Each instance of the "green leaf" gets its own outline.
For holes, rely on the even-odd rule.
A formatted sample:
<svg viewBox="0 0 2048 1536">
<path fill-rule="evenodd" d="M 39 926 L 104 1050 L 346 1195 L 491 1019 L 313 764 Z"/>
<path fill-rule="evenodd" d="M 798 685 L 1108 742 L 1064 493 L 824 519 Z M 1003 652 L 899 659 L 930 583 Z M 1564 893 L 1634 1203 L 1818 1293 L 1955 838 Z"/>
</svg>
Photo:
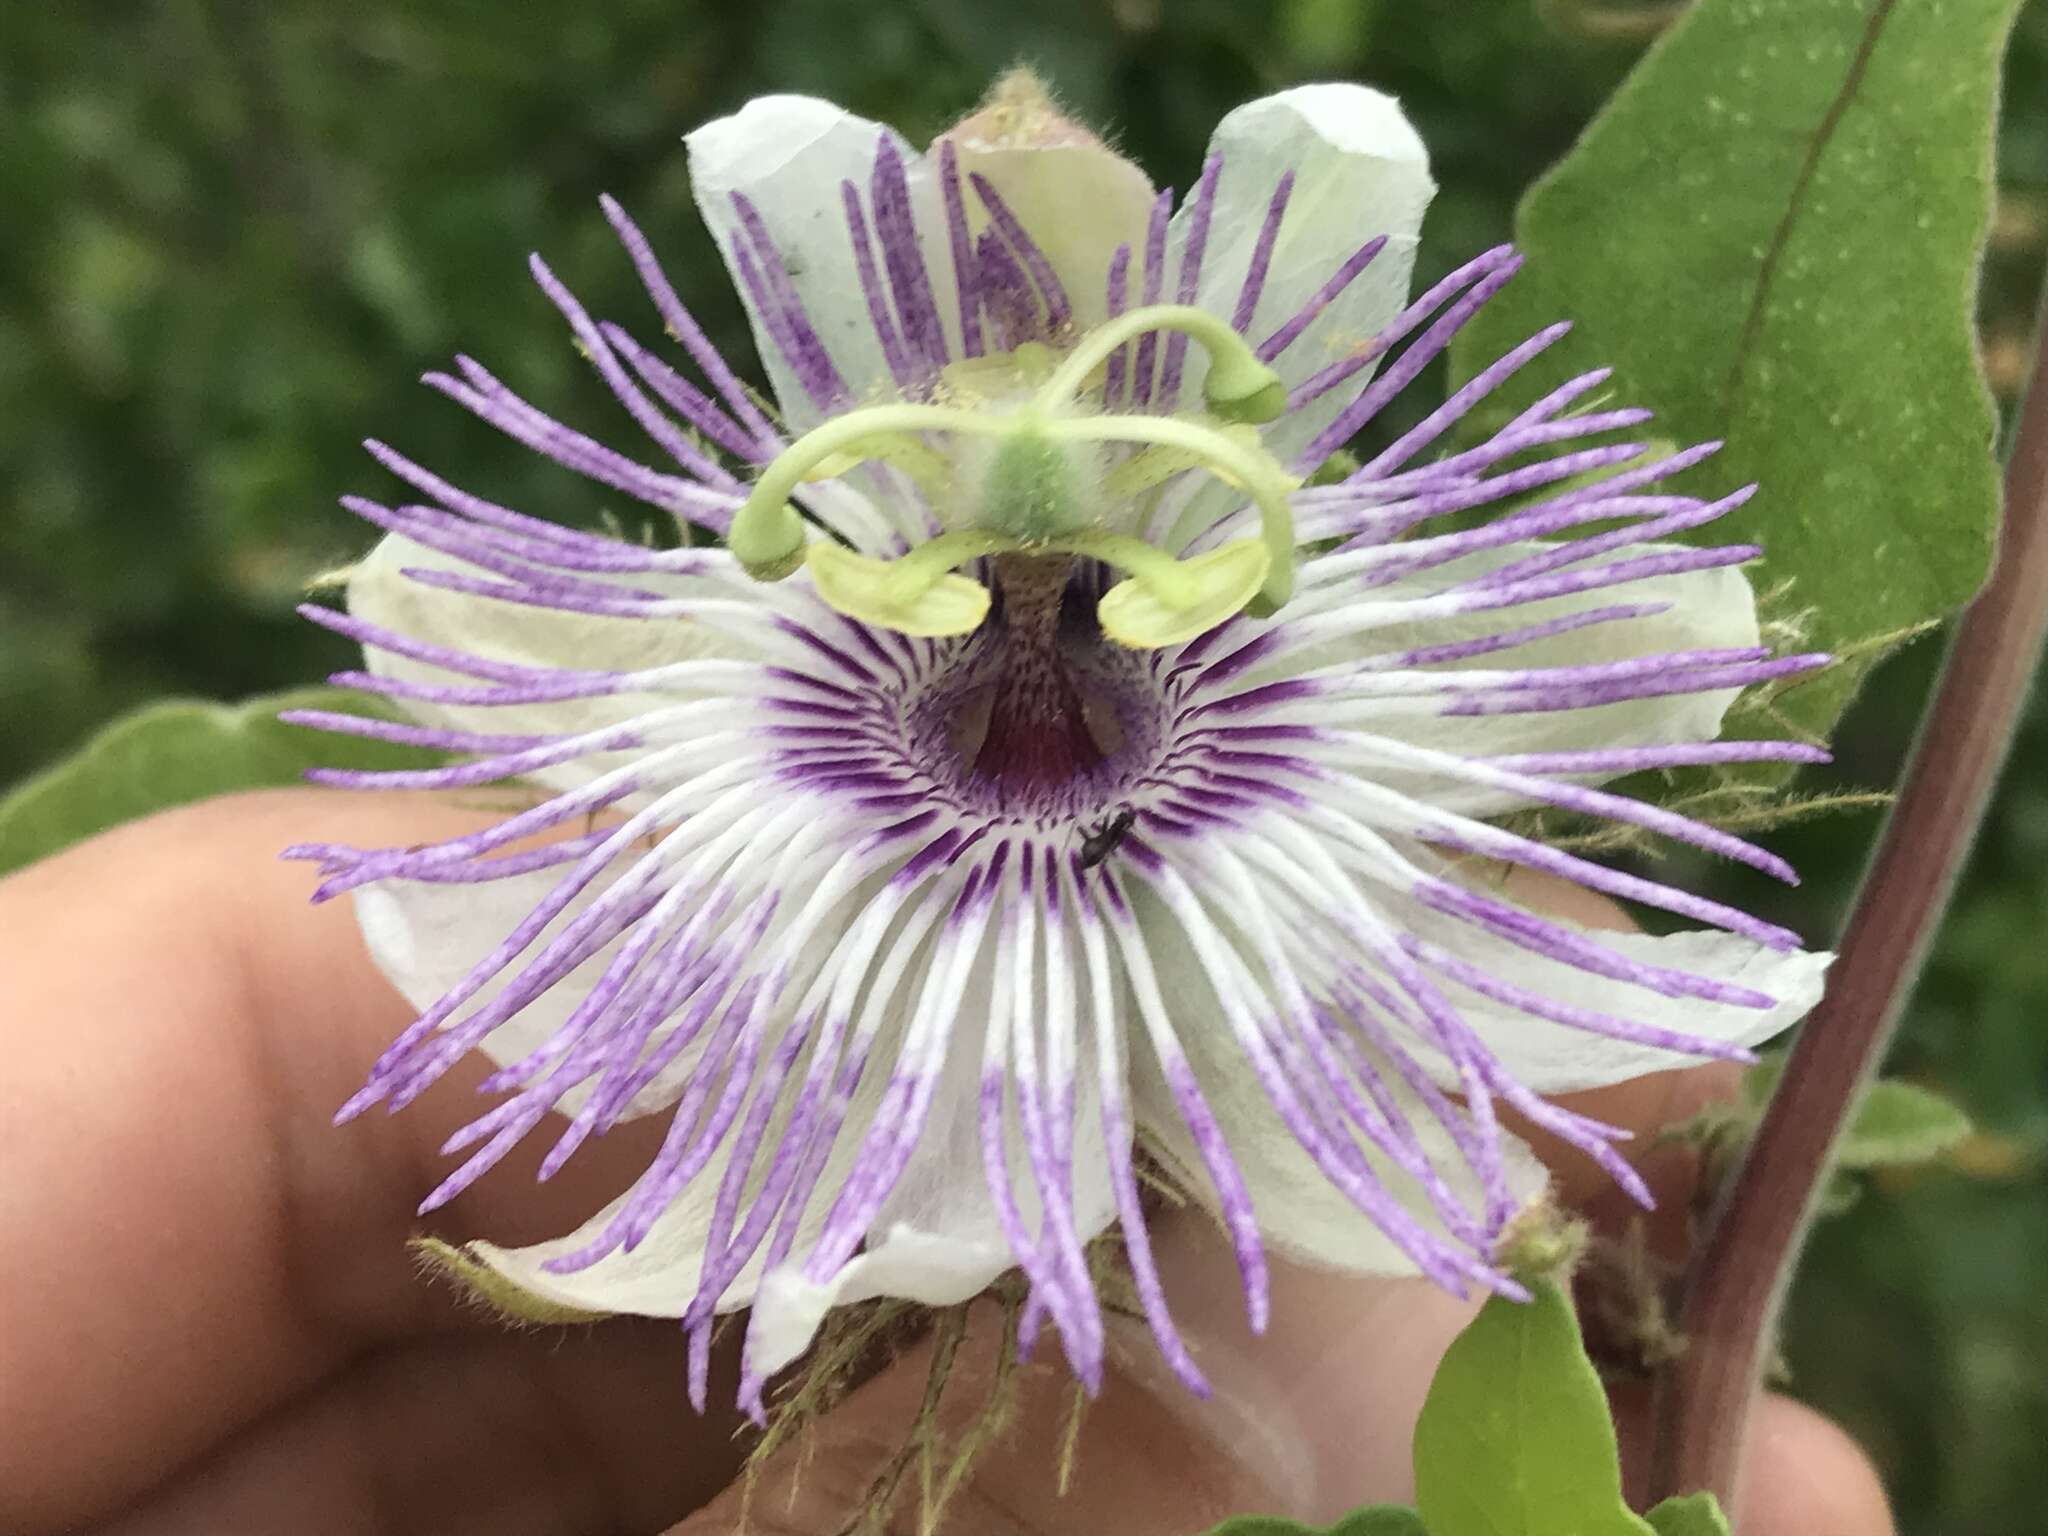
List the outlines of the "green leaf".
<svg viewBox="0 0 2048 1536">
<path fill-rule="evenodd" d="M 2018 0 L 1698 0 L 1645 57 L 1566 158 L 1525 195 L 1515 226 L 1529 266 L 1463 330 L 1452 360 L 1461 381 L 1546 324 L 1568 317 L 1577 327 L 1500 393 L 1491 423 L 1573 373 L 1613 365 L 1612 400 L 1654 408 L 1658 433 L 1727 443 L 1688 483 L 1713 495 L 1759 480 L 1763 491 L 1739 512 L 1695 532 L 1699 543 L 1761 542 L 1767 555 L 1750 573 L 1760 592 L 1783 588 L 1767 618 L 1804 615 L 1799 645 L 1856 658 L 1784 692 L 1776 704 L 1794 729 L 1825 733 L 1870 660 L 1906 630 L 1957 608 L 1987 571 L 1998 499 L 1992 405 L 1976 361 L 1972 306 L 1990 206 L 1992 113 L 2003 46 Z"/>
<path fill-rule="evenodd" d="M 1431 1536 L 1648 1536 L 1649 1528 L 1623 1502 L 1616 1441 L 1605 1392 L 1584 1350 L 1570 1302 L 1555 1282 L 1541 1281 L 1526 1304 L 1493 1297 L 1452 1344 L 1438 1369 L 1417 1425 L 1414 1447 L 1418 1506 Z"/>
<path fill-rule="evenodd" d="M 1427 1536 L 1426 1528 L 1419 1514 L 1403 1506 L 1376 1505 L 1353 1511 L 1330 1528 L 1329 1536 Z"/>
<path fill-rule="evenodd" d="M 1907 1080 L 1878 1080 L 1867 1089 L 1836 1150 L 1836 1163 L 1840 1168 L 1861 1170 L 1921 1163 L 1937 1157 L 1961 1143 L 1973 1133 L 1972 1123 L 1962 1109 L 1944 1096 Z"/>
<path fill-rule="evenodd" d="M 1416 1511 L 1398 1505 L 1372 1505 L 1355 1510 L 1330 1527 L 1312 1527 L 1278 1517 L 1256 1515 L 1236 1517 L 1215 1528 L 1207 1536 L 1428 1536 L 1424 1524 Z"/>
<path fill-rule="evenodd" d="M 1742 1106 L 1747 1112 L 1745 1118 L 1751 1131 L 1775 1092 L 1783 1076 L 1788 1055 L 1788 1050 L 1780 1049 L 1759 1054 L 1758 1060 L 1743 1073 L 1740 1086 Z"/>
<path fill-rule="evenodd" d="M 1903 1079 L 1879 1079 L 1864 1090 L 1835 1151 L 1834 1164 L 1838 1169 L 1858 1171 L 1922 1163 L 1939 1157 L 1971 1136 L 1975 1129 L 1965 1110 L 1937 1091 Z M 1769 1052 L 1743 1075 L 1742 1108 L 1732 1117 L 1744 1141 L 1751 1136 L 1784 1072 L 1786 1052 Z"/>
<path fill-rule="evenodd" d="M 1645 1519 L 1658 1536 L 1730 1536 L 1730 1527 L 1715 1498 L 1711 1493 L 1702 1492 L 1665 1500 L 1648 1511 Z"/>
<path fill-rule="evenodd" d="M 149 705 L 104 727 L 74 753 L 0 798 L 0 873 L 8 872 L 123 822 L 161 810 L 233 791 L 297 784 L 309 767 L 376 768 L 418 767 L 436 760 L 420 750 L 281 724 L 274 718 L 281 709 L 322 708 L 388 717 L 389 711 L 374 697 L 336 689 L 308 689 L 258 698 L 236 705 L 173 700 Z"/>
</svg>

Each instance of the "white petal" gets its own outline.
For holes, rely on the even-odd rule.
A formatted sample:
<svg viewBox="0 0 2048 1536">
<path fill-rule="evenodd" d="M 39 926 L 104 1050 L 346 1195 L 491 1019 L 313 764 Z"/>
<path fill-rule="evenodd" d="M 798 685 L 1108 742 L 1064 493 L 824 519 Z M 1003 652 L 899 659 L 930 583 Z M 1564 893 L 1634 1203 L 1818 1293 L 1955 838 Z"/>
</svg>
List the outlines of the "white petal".
<svg viewBox="0 0 2048 1536">
<path fill-rule="evenodd" d="M 984 972 L 959 1008 L 960 1023 L 928 1118 L 903 1174 L 876 1216 L 863 1249 L 826 1282 L 810 1282 L 800 1271 L 857 1159 L 861 1143 L 885 1093 L 904 1020 L 896 1019 L 878 1036 L 871 1060 L 800 1224 L 788 1260 L 764 1280 L 759 1249 L 719 1303 L 725 1312 L 753 1304 L 751 1359 L 760 1370 L 773 1371 L 800 1355 L 830 1307 L 892 1295 L 935 1306 L 964 1301 L 1015 1264 L 986 1185 L 979 1136 L 980 1021 L 986 1018 L 988 978 Z M 556 1276 L 540 1269 L 545 1260 L 582 1246 L 605 1228 L 609 1210 L 565 1238 L 514 1251 L 477 1244 L 478 1255 L 520 1286 L 561 1303 L 591 1310 L 677 1316 L 686 1310 L 697 1289 L 711 1209 L 728 1160 L 723 1152 L 658 1220 L 647 1239 L 631 1253 L 616 1250 L 586 1269 Z M 1076 1083 L 1075 1221 L 1082 1242 L 1105 1230 L 1115 1213 L 1102 1158 L 1097 1075 L 1084 1062 Z M 1041 1208 L 1017 1127 L 1011 1124 L 1011 1181 L 1027 1231 L 1037 1233 Z M 750 1175 L 750 1190 L 761 1182 L 797 1090 L 791 1078 Z"/>
<path fill-rule="evenodd" d="M 1135 905 L 1157 963 L 1162 994 L 1180 1041 L 1249 1192 L 1261 1233 L 1276 1251 L 1303 1262 L 1350 1273 L 1398 1276 L 1418 1274 L 1416 1263 L 1336 1186 L 1281 1119 L 1245 1058 L 1214 998 L 1196 979 L 1200 974 L 1173 919 L 1141 896 Z M 1141 1041 L 1132 1048 L 1133 1099 L 1142 1144 L 1169 1160 L 1183 1188 L 1213 1207 L 1214 1192 L 1204 1171 L 1202 1152 L 1181 1116 L 1156 1054 Z M 1468 1164 L 1431 1112 L 1389 1072 L 1386 1086 L 1414 1129 L 1423 1154 L 1467 1210 L 1483 1211 L 1484 1197 Z M 1377 1151 L 1360 1143 L 1384 1187 L 1427 1231 L 1442 1235 L 1443 1224 L 1420 1186 Z M 1547 1186 L 1547 1172 L 1523 1143 L 1503 1132 L 1502 1151 L 1509 1194 L 1521 1205 L 1538 1198 Z"/>
<path fill-rule="evenodd" d="M 1673 573 L 1514 607 L 1370 630 L 1351 641 L 1291 652 L 1285 669 L 1293 674 L 1358 659 L 1475 638 L 1616 605 L 1669 604 L 1663 612 L 1589 625 L 1505 651 L 1435 668 L 1449 676 L 1462 669 L 1511 669 L 1583 666 L 1693 650 L 1753 648 L 1761 642 L 1754 593 L 1743 570 L 1733 566 Z M 1715 740 L 1741 689 L 1725 688 L 1618 702 L 1585 708 L 1488 715 L 1401 715 L 1377 719 L 1368 727 L 1374 734 L 1439 751 L 1478 756 L 1583 749 L 1617 749 Z M 1457 577 L 1470 577 L 1557 546 L 1533 540 L 1469 558 L 1428 577 L 1359 593 L 1361 602 L 1427 596 Z M 1439 787 L 1461 810 L 1493 814 L 1529 803 L 1507 792 L 1470 789 L 1445 778 Z M 1607 558 L 1616 559 L 1676 550 L 1679 546 L 1644 544 Z M 1430 800 L 1428 789 L 1403 781 L 1400 787 Z"/>
<path fill-rule="evenodd" d="M 821 414 L 776 342 L 740 272 L 733 251 L 743 240 L 732 194 L 741 193 L 758 209 L 810 321 L 856 402 L 894 393 L 894 383 L 867 307 L 842 202 L 842 183 L 851 180 L 860 194 L 872 241 L 876 227 L 868 194 L 878 146 L 886 136 L 903 156 L 919 243 L 950 347 L 958 347 L 951 256 L 938 183 L 933 169 L 892 130 L 813 97 L 773 95 L 750 100 L 738 113 L 714 121 L 685 136 L 695 200 L 718 242 L 751 321 L 758 349 L 786 420 L 798 432 L 818 423 Z"/>
<path fill-rule="evenodd" d="M 800 1262 L 819 1236 L 837 1193 L 852 1169 L 860 1137 L 881 1099 L 885 1075 L 873 1073 L 856 1094 L 854 1107 L 799 1227 L 791 1259 L 763 1282 L 760 1249 L 720 1300 L 719 1311 L 754 1305 L 752 1357 L 758 1368 L 771 1373 L 803 1353 L 830 1307 L 886 1296 L 943 1306 L 972 1298 L 1016 1262 L 1001 1233 L 984 1183 L 979 1152 L 964 1157 L 946 1136 L 922 1138 L 901 1182 L 878 1218 L 863 1250 L 822 1285 L 803 1278 Z M 721 1156 L 663 1213 L 644 1242 L 630 1252 L 618 1249 L 584 1269 L 556 1275 L 543 1269 L 546 1260 L 578 1249 L 602 1232 L 622 1202 L 617 1202 L 566 1237 L 515 1250 L 475 1244 L 477 1255 L 522 1288 L 566 1305 L 601 1311 L 680 1317 L 694 1297 L 702 1270 L 705 1236 L 727 1160 Z M 1077 1219 L 1084 1242 L 1105 1229 L 1114 1214 L 1097 1161 L 1082 1157 L 1077 1168 Z M 1036 1203 L 1020 1178 L 1020 1196 L 1028 1226 L 1036 1227 Z"/>
<path fill-rule="evenodd" d="M 425 1011 L 461 982 L 476 963 L 496 949 L 547 895 L 563 875 L 562 870 L 545 870 L 472 885 L 434 884 L 387 879 L 352 892 L 356 917 L 374 963 L 416 1010 Z M 553 1036 L 588 992 L 617 948 L 607 946 L 487 1036 L 479 1049 L 497 1066 L 518 1060 Z M 484 987 L 458 1018 L 488 1004 L 519 971 L 517 960 Z M 572 904 L 527 953 L 530 957 L 595 897 L 591 891 Z M 573 1112 L 588 1092 L 579 1086 L 564 1097 L 564 1105 Z"/>
<path fill-rule="evenodd" d="M 1242 105 L 1220 121 L 1209 147 L 1224 157 L 1197 292 L 1201 307 L 1231 319 L 1276 186 L 1290 169 L 1296 178 L 1247 336 L 1255 346 L 1289 320 L 1368 238 L 1385 233 L 1388 245 L 1273 363 L 1291 388 L 1374 337 L 1405 306 L 1421 219 L 1435 191 L 1425 147 L 1393 98 L 1364 86 L 1332 83 L 1301 86 Z M 1265 430 L 1267 445 L 1284 460 L 1299 450 L 1334 417 L 1370 376 L 1362 372 L 1354 385 L 1290 413 Z M 1184 249 L 1193 211 L 1185 206 L 1175 219 L 1174 252 Z M 1190 349 L 1190 385 L 1199 385 L 1205 366 Z"/>
<path fill-rule="evenodd" d="M 751 1357 L 757 1369 L 773 1372 L 803 1353 L 830 1307 L 891 1295 L 934 1305 L 954 1304 L 976 1295 L 1017 1262 L 1003 1234 L 986 1181 L 980 1144 L 979 1039 L 956 1039 L 912 1159 L 876 1219 L 864 1250 L 823 1283 L 808 1280 L 792 1262 L 768 1277 L 761 1287 L 750 1327 Z M 1102 1147 L 1099 1075 L 1085 1052 L 1077 1070 L 1073 1205 L 1077 1235 L 1084 1244 L 1108 1228 L 1116 1214 Z M 1010 1181 L 1026 1231 L 1037 1234 L 1042 1210 L 1018 1127 L 1012 1121 L 1008 1140 Z M 974 1032 L 986 1017 L 988 977 L 980 975 L 959 1009 L 963 1035 Z"/>
<path fill-rule="evenodd" d="M 727 635 L 690 619 L 638 620 L 566 612 L 499 601 L 423 585 L 401 574 L 408 568 L 451 570 L 474 576 L 477 569 L 451 556 L 391 534 L 350 572 L 347 607 L 353 616 L 418 641 L 495 661 L 531 666 L 599 670 L 635 670 L 702 658 L 756 659 L 756 654 Z M 431 727 L 496 734 L 576 734 L 618 724 L 678 701 L 672 696 L 622 694 L 544 703 L 482 706 L 402 700 L 408 714 Z M 368 669 L 381 676 L 441 686 L 479 684 L 481 680 L 367 646 Z M 531 773 L 529 780 L 556 790 L 576 788 L 630 760 L 628 753 L 595 754 Z M 702 577 L 635 575 L 631 582 L 676 597 L 731 597 L 733 591 Z"/>
<path fill-rule="evenodd" d="M 1086 141 L 1030 147 L 1009 147 L 957 130 L 953 137 L 961 178 L 977 173 L 987 178 L 1053 267 L 1071 303 L 1076 331 L 1084 331 L 1106 318 L 1107 272 L 1118 245 L 1129 244 L 1132 251 L 1126 301 L 1137 304 L 1142 280 L 1144 244 L 1154 189 L 1142 169 L 1088 135 Z M 971 232 L 978 236 L 989 222 L 969 184 L 962 187 Z"/>
<path fill-rule="evenodd" d="M 1682 971 L 1760 992 L 1778 1000 L 1770 1009 L 1754 1009 L 1690 998 L 1673 998 L 1550 960 L 1416 904 L 1404 902 L 1394 919 L 1409 931 L 1431 940 L 1490 977 L 1549 999 L 1718 1043 L 1754 1046 L 1790 1028 L 1819 1002 L 1832 953 L 1776 950 L 1739 936 L 1713 930 L 1687 930 L 1664 935 L 1587 929 L 1553 917 L 1560 927 L 1586 935 L 1632 962 Z M 1600 1087 L 1652 1073 L 1698 1065 L 1701 1058 L 1538 1019 L 1439 976 L 1440 983 L 1460 1014 L 1518 1082 L 1547 1095 Z M 1445 1060 L 1422 1058 L 1434 1077 L 1449 1085 L 1457 1076 Z"/>
<path fill-rule="evenodd" d="M 1402 1276 L 1418 1274 L 1417 1264 L 1337 1188 L 1282 1122 L 1241 1062 L 1217 1058 L 1199 1069 L 1203 1087 L 1245 1181 L 1262 1235 L 1276 1252 L 1308 1264 L 1355 1274 Z M 1180 1118 L 1166 1083 L 1153 1065 L 1136 1079 L 1135 1090 L 1146 1145 L 1170 1161 L 1181 1185 L 1207 1204 L 1213 1199 L 1198 1148 Z M 1409 1114 L 1423 1150 L 1462 1204 L 1475 1211 L 1483 1209 L 1483 1195 L 1460 1153 L 1423 1106 L 1398 1085 L 1392 1090 Z M 1510 1195 L 1521 1205 L 1537 1199 L 1548 1185 L 1544 1168 L 1520 1140 L 1503 1132 L 1503 1151 Z M 1367 1154 L 1386 1186 L 1425 1229 L 1441 1234 L 1443 1226 L 1418 1186 L 1376 1152 Z"/>
</svg>

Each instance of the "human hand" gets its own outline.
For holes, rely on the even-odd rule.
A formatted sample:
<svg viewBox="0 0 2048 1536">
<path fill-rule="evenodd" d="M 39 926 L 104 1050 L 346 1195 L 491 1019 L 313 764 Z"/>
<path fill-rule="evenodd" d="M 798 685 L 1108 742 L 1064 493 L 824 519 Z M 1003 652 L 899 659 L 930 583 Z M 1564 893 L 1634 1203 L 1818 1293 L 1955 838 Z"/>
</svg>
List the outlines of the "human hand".
<svg viewBox="0 0 2048 1536">
<path fill-rule="evenodd" d="M 680 1329 L 628 1318 L 571 1330 L 508 1331 L 419 1277 L 405 1247 L 417 1201 L 440 1179 L 438 1144 L 470 1116 L 481 1063 L 452 1074 L 403 1115 L 329 1124 L 410 1010 L 368 962 L 346 903 L 308 907 L 311 874 L 275 852 L 305 838 L 400 846 L 487 820 L 436 799 L 294 791 L 223 799 L 123 828 L 0 883 L 0 1015 L 10 1029 L 0 1097 L 0 1519 L 4 1531 L 442 1536 L 734 1530 L 746 1441 L 730 1412 L 690 1413 Z M 1259 1510 L 1325 1520 L 1360 1502 L 1409 1499 L 1409 1437 L 1433 1368 L 1470 1309 L 1422 1281 L 1363 1282 L 1275 1264 L 1271 1331 L 1246 1336 L 1233 1261 L 1199 1217 L 1161 1221 L 1157 1241 L 1177 1315 L 1219 1391 L 1208 1404 L 1189 1398 L 1137 1337 L 1089 1414 L 1070 1493 L 1055 1497 L 1053 1472 L 1067 1381 L 1055 1367 L 1027 1372 L 1015 1426 L 955 1506 L 956 1529 L 977 1536 L 1070 1532 L 1189 1536 L 1231 1513 Z M 1892 1528 L 1874 1472 L 1840 1430 L 1786 1400 L 1757 1414 L 1738 1529 L 1746 1536 L 1885 1536 Z M 766 1536 L 834 1533 L 914 1413 L 926 1374 L 917 1345 L 827 1416 L 802 1476 L 774 1464 L 754 1491 L 750 1528 Z M 521 1244 L 565 1231 L 628 1183 L 647 1153 L 644 1121 L 590 1145 L 546 1185 L 532 1183 L 540 1137 L 433 1218 L 437 1233 Z M 1603 1118 L 1650 1130 L 1727 1087 L 1727 1074 L 1706 1068 L 1583 1096 Z M 1559 1155 L 1560 1193 L 1599 1219 L 1617 1212 L 1604 1178 Z M 1688 1160 L 1668 1149 L 1641 1164 L 1675 1210 Z M 951 1400 L 972 1400 L 987 1341 L 969 1341 Z"/>
</svg>

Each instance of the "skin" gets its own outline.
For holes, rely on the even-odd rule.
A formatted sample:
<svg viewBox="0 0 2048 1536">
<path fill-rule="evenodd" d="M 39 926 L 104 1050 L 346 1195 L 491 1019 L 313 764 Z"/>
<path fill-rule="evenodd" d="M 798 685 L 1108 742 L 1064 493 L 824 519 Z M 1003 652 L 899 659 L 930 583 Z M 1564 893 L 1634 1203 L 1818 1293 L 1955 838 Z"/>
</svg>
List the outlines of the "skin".
<svg viewBox="0 0 2048 1536">
<path fill-rule="evenodd" d="M 332 1128 L 329 1117 L 411 1013 L 366 958 L 346 902 L 309 907 L 310 870 L 276 861 L 276 849 L 306 838 L 399 845 L 462 830 L 479 816 L 433 798 L 290 791 L 216 801 L 122 828 L 0 883 L 0 1017 L 10 1028 L 0 1107 L 0 1356 L 0 1530 L 151 1533 L 289 1530 L 309 1536 L 730 1532 L 737 1524 L 742 1437 L 728 1412 L 689 1413 L 679 1330 L 656 1320 L 510 1332 L 419 1277 L 404 1251 L 416 1203 L 445 1170 L 437 1144 L 476 1111 L 474 1062 L 401 1113 Z M 1187 1398 L 1133 1333 L 1086 1427 L 1073 1488 L 1057 1498 L 1050 1469 L 1067 1393 L 1055 1367 L 1027 1372 L 1016 1426 L 955 1505 L 957 1529 L 995 1536 L 1099 1530 L 1178 1536 L 1251 1508 L 1326 1520 L 1359 1501 L 1409 1497 L 1408 1435 L 1435 1362 L 1468 1310 L 1420 1281 L 1362 1281 L 1276 1265 L 1273 1327 L 1262 1341 L 1245 1335 L 1232 1263 L 1202 1219 L 1168 1217 L 1158 1235 L 1174 1308 L 1220 1391 L 1209 1404 Z M 1794 1403 L 1773 1399 L 1757 1414 L 1738 1526 L 1745 1536 L 1886 1536 L 1893 1527 L 1873 1469 L 1840 1431 Z M 922 1345 L 876 1375 L 825 1420 L 802 1478 L 771 1465 L 754 1493 L 750 1529 L 771 1536 L 826 1536 L 838 1528 L 923 1391 Z M 441 1235 L 524 1243 L 565 1231 L 631 1180 L 660 1127 L 638 1124 L 590 1145 L 547 1185 L 532 1183 L 543 1137 L 423 1226 Z M 1649 1078 L 1581 1101 L 1606 1117 L 1650 1129 L 1728 1086 L 1725 1072 Z M 1618 1212 L 1588 1167 L 1558 1159 L 1561 1195 L 1611 1219 Z M 984 1319 L 966 1345 L 952 1404 L 970 1400 L 990 1336 Z M 1665 1151 L 1643 1163 L 1673 1205 L 1683 1203 L 1684 1158 Z M 730 1400 L 730 1358 L 713 1379 L 713 1404 Z"/>
</svg>

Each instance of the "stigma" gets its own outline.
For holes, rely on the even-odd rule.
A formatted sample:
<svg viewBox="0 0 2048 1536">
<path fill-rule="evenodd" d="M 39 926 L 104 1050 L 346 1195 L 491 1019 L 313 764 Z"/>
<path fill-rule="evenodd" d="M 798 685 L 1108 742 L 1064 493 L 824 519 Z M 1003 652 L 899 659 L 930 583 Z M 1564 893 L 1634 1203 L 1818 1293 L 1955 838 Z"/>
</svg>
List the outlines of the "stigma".
<svg viewBox="0 0 2048 1536">
<path fill-rule="evenodd" d="M 786 447 L 763 471 L 733 522 L 728 545 L 748 575 L 771 582 L 807 568 L 826 603 L 861 622 L 922 638 L 966 635 L 983 625 L 992 604 L 988 586 L 963 569 L 997 557 L 1094 559 L 1121 575 L 1096 606 L 1107 637 L 1134 650 L 1184 643 L 1244 610 L 1270 615 L 1293 593 L 1294 538 L 1290 496 L 1301 482 L 1263 447 L 1256 428 L 1283 413 L 1287 396 L 1278 376 L 1225 321 L 1191 305 L 1155 305 L 1125 312 L 1081 335 L 1064 351 L 1038 342 L 945 369 L 928 400 L 890 402 L 841 412 Z M 891 559 L 862 555 L 829 538 L 807 521 L 793 499 L 803 484 L 837 478 L 868 462 L 901 471 L 925 496 L 940 530 Z M 1166 330 L 1186 335 L 1208 352 L 1203 409 L 1162 414 L 1107 410 L 1104 383 L 1112 360 L 1131 342 Z M 1146 537 L 1154 502 L 1165 483 L 1190 470 L 1205 472 L 1250 500 L 1259 510 L 1259 532 L 1192 555 L 1186 548 L 1198 530 L 1173 530 L 1162 544 Z"/>
</svg>

